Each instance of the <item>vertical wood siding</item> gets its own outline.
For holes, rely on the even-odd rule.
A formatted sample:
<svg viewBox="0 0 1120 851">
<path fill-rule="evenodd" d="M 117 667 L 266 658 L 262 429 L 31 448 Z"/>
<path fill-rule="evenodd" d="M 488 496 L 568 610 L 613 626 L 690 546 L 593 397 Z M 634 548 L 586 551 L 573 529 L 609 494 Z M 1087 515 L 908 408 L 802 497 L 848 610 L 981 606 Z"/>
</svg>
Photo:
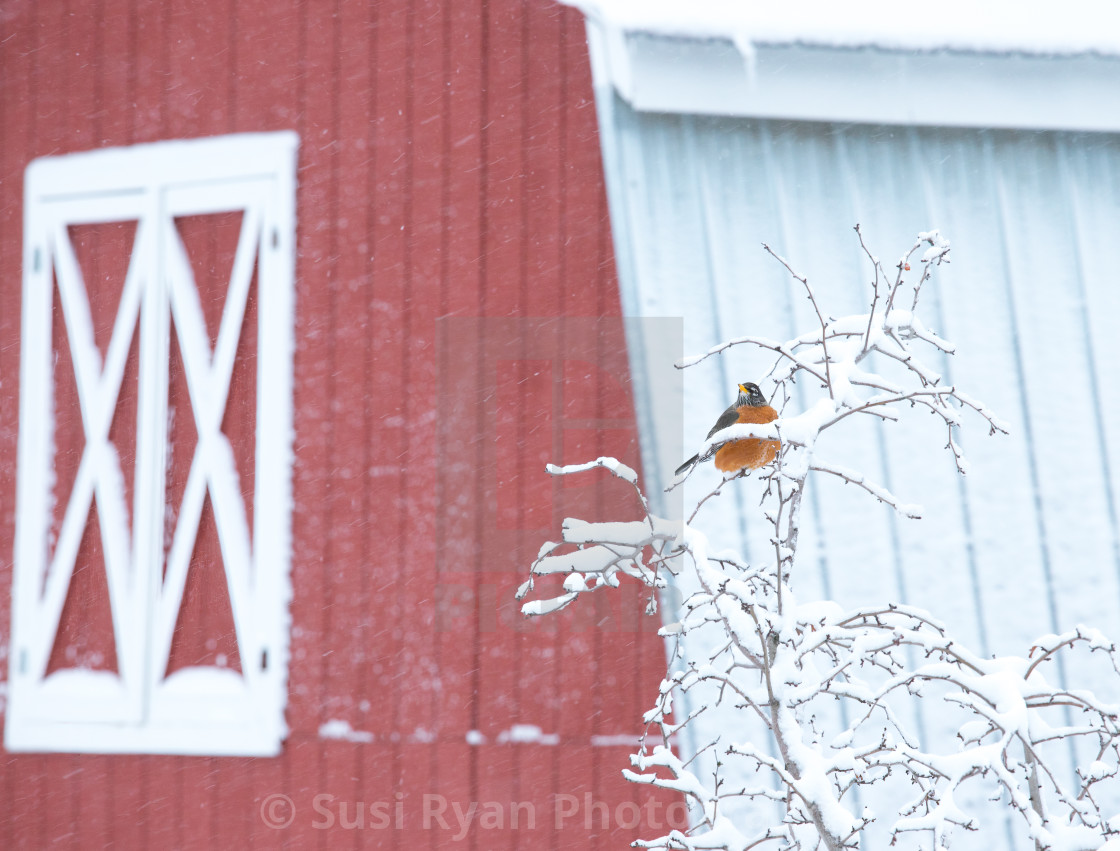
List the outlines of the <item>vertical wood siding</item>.
<svg viewBox="0 0 1120 851">
<path fill-rule="evenodd" d="M 620 191 L 613 193 L 624 306 L 635 314 L 684 316 L 686 351 L 699 354 L 723 340 L 749 335 L 784 341 L 818 325 L 801 285 L 761 249 L 765 241 L 810 279 L 822 310 L 834 317 L 867 312 L 873 273 L 851 228 L 859 222 L 870 248 L 889 271 L 922 231 L 938 227 L 952 243 L 951 264 L 936 270 L 918 308 L 925 324 L 958 346 L 953 358 L 930 351 L 926 363 L 1012 424 L 1010 437 L 988 437 L 982 420 L 964 415 L 960 439 L 972 467 L 966 478 L 956 474 L 941 427 L 922 416 L 894 424 L 868 422 L 821 440 L 823 458 L 866 473 L 905 501 L 923 505 L 923 520 L 906 520 L 827 476 L 810 481 L 794 583 L 799 600 L 832 599 L 849 608 L 894 600 L 926 608 L 980 654 L 1027 655 L 1035 638 L 1083 623 L 1116 635 L 1120 602 L 1120 532 L 1116 499 L 1120 433 L 1120 370 L 1112 343 L 1120 317 L 1115 248 L 1120 219 L 1120 139 L 1110 134 L 965 130 L 713 118 L 637 113 L 617 98 L 605 108 L 604 150 Z M 685 422 L 688 444 L 697 446 L 742 379 L 760 380 L 773 359 L 740 347 L 687 372 Z M 704 511 L 706 529 L 748 558 L 767 558 L 769 528 L 756 511 L 758 492 L 746 481 Z M 1097 689 L 1103 699 L 1116 700 L 1115 679 L 1082 658 L 1051 672 L 1053 679 Z M 950 723 L 920 703 L 907 721 L 924 735 Z M 1000 848 L 987 827 L 981 836 L 961 835 L 962 848 Z M 705 468 L 688 485 L 697 498 L 718 480 Z M 796 414 L 816 398 L 803 387 L 790 404 Z"/>
<path fill-rule="evenodd" d="M 648 798 L 620 778 L 630 748 L 617 742 L 641 734 L 640 719 L 664 669 L 663 648 L 635 593 L 546 625 L 523 622 L 511 597 L 543 540 L 558 533 L 560 518 L 633 509 L 608 485 L 562 485 L 542 472 L 545 461 L 572 463 L 610 452 L 636 465 L 637 448 L 583 25 L 578 13 L 545 0 L 334 3 L 219 0 L 189 4 L 102 0 L 44 3 L 16 0 L 0 9 L 0 493 L 0 662 L 6 663 L 15 507 L 23 169 L 35 157 L 102 147 L 236 132 L 296 129 L 301 140 L 298 182 L 292 627 L 287 742 L 279 759 L 0 754 L 0 787 L 8 803 L 0 829 L 2 847 L 445 847 L 461 833 L 449 808 L 450 829 L 422 820 L 424 795 L 439 795 L 449 804 L 502 803 L 505 821 L 467 831 L 460 844 L 472 848 L 616 848 L 651 830 L 626 824 Z M 294 822 L 279 832 L 263 823 L 259 806 L 270 794 L 288 795 L 296 809 Z M 404 829 L 374 830 L 368 807 L 381 801 L 402 812 Z M 510 829 L 511 801 L 530 804 L 534 829 Z M 581 809 L 558 826 L 555 805 L 560 794 L 575 795 Z M 363 741 L 324 738 L 321 727 L 344 721 Z M 536 725 L 546 739 L 518 742 L 515 725 Z M 313 808 L 316 795 L 329 795 L 334 828 Z M 365 807 L 366 830 L 343 825 Z M 589 819 L 584 795 L 607 807 Z M 197 648 L 184 647 L 183 665 L 197 662 Z"/>
</svg>

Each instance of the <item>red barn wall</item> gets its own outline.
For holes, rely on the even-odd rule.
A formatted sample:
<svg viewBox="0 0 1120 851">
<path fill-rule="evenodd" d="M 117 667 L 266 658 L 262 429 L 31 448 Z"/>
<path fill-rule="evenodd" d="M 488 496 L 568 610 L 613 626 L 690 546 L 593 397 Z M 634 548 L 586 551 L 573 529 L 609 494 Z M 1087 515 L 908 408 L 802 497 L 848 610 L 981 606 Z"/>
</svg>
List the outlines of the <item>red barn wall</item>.
<svg viewBox="0 0 1120 851">
<path fill-rule="evenodd" d="M 295 129 L 300 135 L 297 211 L 293 587 L 288 738 L 280 758 L 0 754 L 0 847 L 343 847 L 616 848 L 665 824 L 667 798 L 632 823 L 647 795 L 619 777 L 633 737 L 664 669 L 663 649 L 636 591 L 615 595 L 553 621 L 524 622 L 512 597 L 543 540 L 557 534 L 562 516 L 634 511 L 624 490 L 595 478 L 563 483 L 544 474 L 545 461 L 580 462 L 607 453 L 638 462 L 583 23 L 579 13 L 546 0 L 458 0 L 355 3 L 211 0 L 192 4 L 13 0 L 0 7 L 0 605 L 0 643 L 7 645 L 15 515 L 23 170 L 34 157 L 120 145 L 239 132 Z M 461 833 L 452 806 L 501 804 L 503 812 Z M 284 794 L 295 809 L 291 825 L 275 830 L 262 817 L 262 803 Z M 324 739 L 319 727 L 332 719 L 369 734 L 363 742 Z M 516 724 L 536 725 L 556 743 L 509 742 L 503 735 Z M 426 794 L 446 802 L 449 827 L 423 817 Z M 384 804 L 392 823 L 380 830 L 369 805 Z M 365 828 L 351 824 L 365 807 Z"/>
</svg>

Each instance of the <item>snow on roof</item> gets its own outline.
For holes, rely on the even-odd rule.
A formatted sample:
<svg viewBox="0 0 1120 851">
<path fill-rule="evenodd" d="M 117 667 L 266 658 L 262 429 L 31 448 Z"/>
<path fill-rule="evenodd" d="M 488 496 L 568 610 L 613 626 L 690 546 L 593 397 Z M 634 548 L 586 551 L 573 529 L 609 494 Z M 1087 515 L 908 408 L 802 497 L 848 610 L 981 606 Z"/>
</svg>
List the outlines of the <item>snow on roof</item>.
<svg viewBox="0 0 1120 851">
<path fill-rule="evenodd" d="M 747 0 L 563 0 L 612 29 L 689 37 L 729 37 L 742 47 L 748 44 L 793 44 L 843 48 L 870 47 L 893 50 L 944 50 L 1045 55 L 1097 54 L 1120 57 L 1120 5 L 1104 0 L 941 0 L 927 3 L 904 3 L 897 0 L 788 0 L 782 2 Z"/>
</svg>

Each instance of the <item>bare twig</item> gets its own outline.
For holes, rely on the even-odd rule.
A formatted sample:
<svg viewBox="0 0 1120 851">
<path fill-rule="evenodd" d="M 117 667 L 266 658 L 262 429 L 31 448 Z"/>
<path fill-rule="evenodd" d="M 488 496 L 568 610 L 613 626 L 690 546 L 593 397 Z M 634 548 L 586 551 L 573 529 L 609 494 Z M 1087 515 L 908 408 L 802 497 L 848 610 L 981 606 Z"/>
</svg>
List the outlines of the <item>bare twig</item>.
<svg viewBox="0 0 1120 851">
<path fill-rule="evenodd" d="M 825 384 L 831 398 L 833 394 L 833 387 L 830 372 L 830 361 L 827 346 L 827 326 L 819 307 L 812 289 L 806 277 L 796 273 L 785 259 L 773 251 L 768 244 L 763 243 L 764 250 L 781 263 L 794 278 L 800 282 L 804 287 L 818 319 L 821 331 L 820 341 L 823 352 L 823 361 L 825 369 Z"/>
<path fill-rule="evenodd" d="M 703 460 L 732 439 L 781 439 L 781 449 L 772 466 L 760 474 L 761 510 L 770 528 L 771 561 L 751 567 L 731 553 L 710 554 L 707 538 L 693 524 L 702 506 L 748 477 L 749 470 L 724 478 L 699 499 L 685 524 L 674 524 L 652 515 L 632 471 L 610 458 L 551 471 L 559 475 L 603 468 L 627 482 L 639 496 L 641 519 L 614 524 L 565 520 L 563 540 L 543 547 L 519 596 L 532 591 L 533 578 L 563 580 L 563 594 L 523 604 L 527 613 L 547 613 L 627 578 L 654 590 L 666 582 L 662 572 L 689 577 L 695 590 L 661 633 L 673 638 L 678 668 L 667 674 L 644 722 L 660 732 L 662 744 L 648 751 L 644 735 L 626 778 L 683 795 L 698 813 L 692 827 L 635 843 L 640 847 L 666 849 L 754 848 L 776 842 L 789 849 L 855 849 L 871 820 L 852 811 L 855 790 L 867 802 L 882 788 L 907 793 L 897 819 L 884 823 L 884 846 L 906 832 L 930 833 L 935 850 L 947 848 L 954 830 L 979 830 L 981 821 L 962 810 L 962 786 L 982 784 L 1011 803 L 1036 848 L 1094 847 L 1116 831 L 1099 805 L 1101 784 L 1120 777 L 1120 710 L 1082 690 L 1051 687 L 1039 669 L 1044 662 L 1077 647 L 1105 654 L 1120 677 L 1120 653 L 1101 634 L 1085 628 L 1039 640 L 1029 659 L 981 657 L 954 640 L 932 614 L 891 603 L 845 611 L 828 602 L 799 604 L 790 589 L 798 556 L 801 506 L 812 473 L 824 474 L 854 485 L 909 518 L 920 511 L 857 471 L 816 458 L 817 437 L 859 413 L 896 420 L 914 407 L 935 413 L 948 430 L 947 447 L 961 473 L 967 466 L 954 432 L 972 412 L 995 434 L 1008 428 L 991 410 L 942 380 L 919 356 L 921 348 L 951 355 L 953 346 L 926 328 L 917 316 L 918 295 L 950 248 L 936 231 L 919 235 L 890 282 L 856 227 L 861 248 L 875 268 L 870 314 L 827 320 L 805 278 L 766 245 L 764 249 L 806 288 L 820 327 L 781 344 L 758 337 L 740 337 L 677 365 L 684 368 L 743 344 L 778 354 L 768 376 L 787 402 L 798 377 L 814 377 L 825 392 L 800 415 L 783 406 L 780 419 L 767 425 L 735 425 L 708 439 L 699 453 Z M 960 716 L 956 734 L 949 743 L 927 742 L 906 729 L 901 704 L 908 700 L 934 700 L 941 714 Z M 722 711 L 751 722 L 766 741 L 747 741 L 739 724 L 712 734 L 684 759 L 672 750 L 682 730 L 700 734 Z M 749 835 L 728 817 L 730 800 L 783 806 L 781 821 Z M 1094 760 L 1077 768 L 1081 788 L 1070 790 L 1055 763 L 1069 741 L 1097 742 Z M 916 252 L 926 244 L 910 312 L 896 307 Z M 890 380 L 866 368 L 874 352 L 901 366 Z M 686 695 L 696 708 L 674 723 L 674 700 Z M 855 709 L 842 724 L 830 709 L 837 700 Z M 774 790 L 743 780 L 760 772 L 776 781 Z M 1053 715 L 1068 712 L 1060 725 Z"/>
</svg>

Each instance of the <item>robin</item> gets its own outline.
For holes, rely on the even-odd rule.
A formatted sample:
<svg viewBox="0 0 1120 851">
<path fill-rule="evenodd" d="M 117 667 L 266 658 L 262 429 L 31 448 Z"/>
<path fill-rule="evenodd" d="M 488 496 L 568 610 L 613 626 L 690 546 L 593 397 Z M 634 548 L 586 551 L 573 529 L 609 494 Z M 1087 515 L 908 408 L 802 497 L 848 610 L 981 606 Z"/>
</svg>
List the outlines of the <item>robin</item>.
<svg viewBox="0 0 1120 851">
<path fill-rule="evenodd" d="M 747 469 L 756 469 L 774 460 L 780 447 L 780 441 L 749 438 L 726 443 L 716 451 L 714 461 L 716 468 L 726 473 Z M 758 386 L 753 383 L 747 382 L 738 385 L 739 393 L 735 402 L 724 411 L 708 433 L 708 439 L 719 431 L 737 423 L 763 424 L 778 419 L 778 414 L 774 408 L 768 405 Z M 676 470 L 677 476 L 699 462 L 699 455 L 694 455 Z"/>
</svg>

